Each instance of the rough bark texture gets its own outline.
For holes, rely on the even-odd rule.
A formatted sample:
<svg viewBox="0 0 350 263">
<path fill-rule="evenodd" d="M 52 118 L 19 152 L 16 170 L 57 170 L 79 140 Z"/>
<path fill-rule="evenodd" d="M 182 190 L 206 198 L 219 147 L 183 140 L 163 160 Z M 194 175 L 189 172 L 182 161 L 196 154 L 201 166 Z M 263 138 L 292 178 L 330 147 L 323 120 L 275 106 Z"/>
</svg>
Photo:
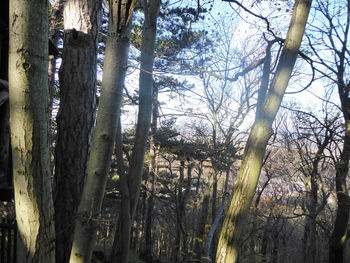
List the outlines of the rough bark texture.
<svg viewBox="0 0 350 263">
<path fill-rule="evenodd" d="M 47 134 L 48 126 L 46 103 L 48 96 L 48 25 L 47 0 L 19 0 L 10 2 L 10 48 L 9 63 L 10 103 L 10 119 L 15 197 L 16 214 L 20 241 L 23 245 L 18 262 L 54 262 L 55 255 L 54 209 L 52 199 L 50 165 L 50 158 Z"/>
<path fill-rule="evenodd" d="M 73 237 L 74 221 L 82 190 L 86 171 L 91 139 L 95 117 L 96 99 L 95 101 L 96 88 L 97 42 L 101 4 L 101 0 L 74 0 L 64 2 L 64 46 L 62 58 L 62 63 L 59 74 L 60 90 L 60 106 L 57 118 L 57 143 L 55 153 L 55 157 L 54 197 L 56 216 L 55 226 L 57 235 L 56 261 L 64 263 L 69 261 L 70 251 Z"/>
<path fill-rule="evenodd" d="M 121 0 L 116 2 L 110 1 L 110 8 L 109 27 L 107 39 L 102 86 L 98 111 L 95 130 L 93 136 L 91 149 L 87 171 L 87 176 L 78 210 L 76 223 L 70 260 L 71 263 L 84 262 L 90 262 L 93 249 L 95 244 L 97 227 L 105 188 L 106 180 L 110 166 L 114 142 L 116 135 L 117 124 L 119 120 L 123 88 L 125 80 L 127 60 L 128 61 L 130 20 L 135 2 L 134 0 Z"/>
<path fill-rule="evenodd" d="M 265 100 L 261 115 L 256 119 L 249 136 L 245 150 L 232 201 L 224 222 L 219 242 L 216 259 L 216 263 L 229 263 L 236 262 L 238 255 L 240 240 L 244 227 L 247 214 L 255 191 L 261 168 L 266 146 L 272 132 L 271 128 L 284 94 L 294 66 L 301 42 L 310 8 L 311 6 L 311 0 L 296 0 L 290 25 L 283 50 L 278 65 L 275 76 Z"/>
<path fill-rule="evenodd" d="M 121 205 L 121 213 L 119 222 L 123 222 L 128 225 L 119 225 L 119 229 L 116 233 L 111 256 L 109 261 L 114 262 L 127 263 L 129 251 L 130 235 L 127 231 L 131 232 L 131 223 L 135 214 L 136 209 L 138 202 L 140 191 L 146 146 L 148 136 L 151 122 L 152 109 L 153 71 L 154 52 L 156 32 L 156 26 L 160 4 L 160 0 L 145 0 L 143 3 L 145 18 L 145 23 L 143 29 L 142 37 L 140 74 L 139 81 L 139 108 L 135 140 L 127 179 L 121 179 L 121 184 L 125 180 L 128 184 L 121 187 L 122 200 Z M 120 176 L 126 176 L 125 174 Z"/>
</svg>

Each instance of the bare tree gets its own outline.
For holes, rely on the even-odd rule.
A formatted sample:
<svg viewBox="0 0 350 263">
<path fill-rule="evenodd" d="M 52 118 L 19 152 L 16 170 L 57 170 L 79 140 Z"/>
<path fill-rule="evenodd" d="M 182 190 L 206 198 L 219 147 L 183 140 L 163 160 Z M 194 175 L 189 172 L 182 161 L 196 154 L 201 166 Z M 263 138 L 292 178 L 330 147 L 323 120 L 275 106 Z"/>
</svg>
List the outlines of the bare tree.
<svg viewBox="0 0 350 263">
<path fill-rule="evenodd" d="M 350 57 L 349 52 L 348 43 L 350 24 L 350 5 L 349 1 L 316 1 L 316 10 L 319 15 L 317 23 L 315 23 L 310 27 L 311 31 L 308 36 L 309 44 L 314 60 L 310 60 L 313 64 L 313 68 L 337 88 L 340 101 L 340 106 L 343 116 L 345 129 L 341 157 L 336 166 L 336 193 L 338 201 L 337 213 L 332 234 L 329 243 L 329 262 L 344 262 L 344 257 L 345 241 L 347 236 L 350 208 L 350 198 L 348 192 L 346 179 L 349 171 L 350 149 L 350 100 L 349 96 L 350 88 L 348 61 Z"/>
<path fill-rule="evenodd" d="M 271 127 L 277 113 L 294 66 L 304 32 L 312 0 L 296 0 L 290 25 L 282 53 L 276 70 L 276 74 L 267 93 L 260 117 L 255 120 L 248 139 L 244 153 L 242 162 L 231 205 L 225 219 L 220 238 L 216 258 L 216 262 L 221 263 L 236 262 L 238 254 L 239 242 L 241 236 L 243 232 L 244 222 L 251 203 L 259 176 L 267 143 L 272 133 Z"/>
</svg>

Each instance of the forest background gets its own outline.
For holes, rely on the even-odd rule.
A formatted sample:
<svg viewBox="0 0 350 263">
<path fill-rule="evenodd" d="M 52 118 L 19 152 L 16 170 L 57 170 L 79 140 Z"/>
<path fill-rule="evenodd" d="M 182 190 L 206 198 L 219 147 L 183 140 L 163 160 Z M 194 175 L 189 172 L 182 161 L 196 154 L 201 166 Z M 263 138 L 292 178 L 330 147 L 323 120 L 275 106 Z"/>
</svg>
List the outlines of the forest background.
<svg viewBox="0 0 350 263">
<path fill-rule="evenodd" d="M 310 262 L 347 262 L 350 257 L 347 232 L 350 208 L 347 183 L 350 148 L 349 48 L 350 0 L 244 1 L 173 1 L 147 0 L 139 2 L 132 0 L 103 1 L 95 0 L 43 1 L 19 0 L 10 2 L 9 25 L 9 75 L 1 75 L 1 93 L 9 92 L 9 101 L 1 100 L 1 127 L 11 126 L 11 140 L 7 129 L 1 128 L 2 173 L 0 185 L 14 188 L 15 201 L 3 202 L 2 217 L 17 219 L 18 232 L 17 262 Z M 48 57 L 48 35 L 57 53 Z"/>
</svg>

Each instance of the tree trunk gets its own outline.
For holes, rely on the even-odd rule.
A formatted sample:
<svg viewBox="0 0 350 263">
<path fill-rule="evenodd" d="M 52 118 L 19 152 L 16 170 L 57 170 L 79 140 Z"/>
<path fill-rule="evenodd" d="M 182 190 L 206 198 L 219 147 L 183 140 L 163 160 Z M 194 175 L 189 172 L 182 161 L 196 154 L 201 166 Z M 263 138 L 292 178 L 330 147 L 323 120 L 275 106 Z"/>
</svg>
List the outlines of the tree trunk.
<svg viewBox="0 0 350 263">
<path fill-rule="evenodd" d="M 115 236 L 117 240 L 114 241 L 112 252 L 110 259 L 111 262 L 127 263 L 129 251 L 129 247 L 122 244 L 130 244 L 130 234 L 126 233 L 131 231 L 131 224 L 133 220 L 138 202 L 142 177 L 146 144 L 151 124 L 152 106 L 153 78 L 152 74 L 153 70 L 154 52 L 157 20 L 160 4 L 159 0 L 143 1 L 145 20 L 142 36 L 141 59 L 139 86 L 139 108 L 135 140 L 127 180 L 127 190 L 122 187 L 122 206 L 121 217 L 129 219 L 120 219 L 125 222 L 130 224 L 122 226 L 123 233 L 117 232 Z M 124 248 L 120 249 L 122 245 Z"/>
<path fill-rule="evenodd" d="M 306 260 L 306 262 L 311 263 L 316 263 L 316 236 L 317 232 L 316 223 L 317 214 L 316 209 L 317 211 L 318 197 L 318 184 L 317 175 L 318 177 L 317 171 L 316 173 L 312 173 L 310 176 L 311 189 L 310 194 L 310 201 L 309 212 L 310 216 L 307 219 L 309 227 L 308 235 L 307 239 Z M 317 164 L 318 166 L 318 161 Z"/>
<path fill-rule="evenodd" d="M 118 121 L 120 113 L 122 95 L 126 72 L 126 68 L 128 57 L 129 45 L 130 19 L 132 15 L 135 0 L 121 0 L 116 2 L 110 1 L 110 11 L 109 26 L 106 47 L 103 79 L 95 130 L 93 136 L 91 149 L 87 171 L 87 176 L 78 210 L 71 254 L 70 259 L 70 263 L 85 262 L 90 262 L 92 253 L 95 243 L 96 233 L 108 172 L 110 168 L 111 159 Z"/>
<path fill-rule="evenodd" d="M 210 186 L 207 186 L 204 191 L 204 195 L 202 203 L 201 208 L 200 216 L 197 231 L 195 245 L 195 249 L 196 259 L 200 261 L 205 254 L 204 247 L 205 230 L 207 221 L 209 207 L 210 191 Z"/>
<path fill-rule="evenodd" d="M 347 230 L 349 221 L 350 207 L 350 199 L 347 187 L 347 178 L 349 170 L 350 150 L 350 100 L 349 96 L 350 90 L 350 81 L 346 77 L 346 68 L 348 60 L 346 59 L 346 55 L 348 52 L 348 43 L 350 20 L 350 4 L 348 0 L 346 8 L 347 10 L 346 24 L 344 34 L 344 41 L 340 41 L 343 45 L 336 53 L 339 60 L 336 64 L 337 68 L 337 82 L 339 98 L 341 103 L 341 107 L 344 119 L 345 132 L 342 151 L 339 162 L 336 165 L 336 192 L 338 204 L 334 227 L 329 244 L 329 262 L 331 263 L 340 262 L 338 263 L 344 262 L 345 247 L 348 236 Z M 332 34 L 328 37 L 332 40 Z"/>
<path fill-rule="evenodd" d="M 10 119 L 15 198 L 16 214 L 20 241 L 23 245 L 22 257 L 18 258 L 18 262 L 55 262 L 55 254 L 54 211 L 51 188 L 50 157 L 48 141 L 48 121 L 47 117 L 48 81 L 48 8 L 46 0 L 19 0 L 10 2 L 10 40 L 9 67 L 10 99 Z"/>
<path fill-rule="evenodd" d="M 229 165 L 226 169 L 226 176 L 224 185 L 224 189 L 222 198 L 222 202 L 220 206 L 217 214 L 213 222 L 207 237 L 205 245 L 205 252 L 204 254 L 206 262 L 211 262 L 209 255 L 211 251 L 212 241 L 215 240 L 214 237 L 216 230 L 219 225 L 220 221 L 224 214 L 224 209 L 226 200 L 228 183 L 230 171 L 230 167 Z"/>
<path fill-rule="evenodd" d="M 96 98 L 97 43 L 100 20 L 101 0 L 74 0 L 65 2 L 63 15 L 64 21 L 64 44 L 61 67 L 59 72 L 60 82 L 60 106 L 57 118 L 57 143 L 55 151 L 55 175 L 54 180 L 55 224 L 57 236 L 56 261 L 64 263 L 68 262 L 71 248 L 76 214 L 81 195 L 85 177 L 92 133 L 95 120 Z"/>
<path fill-rule="evenodd" d="M 254 195 L 261 168 L 266 146 L 272 132 L 272 125 L 280 105 L 293 69 L 297 56 L 306 24 L 311 4 L 311 0 L 296 0 L 290 25 L 283 50 L 278 65 L 275 76 L 265 100 L 261 115 L 255 121 L 249 136 L 234 193 L 230 208 L 225 219 L 219 242 L 216 259 L 216 263 L 228 263 L 236 262 L 238 255 L 240 240 L 243 230 L 250 205 Z"/>
<path fill-rule="evenodd" d="M 148 191 L 150 191 L 147 196 L 147 213 L 145 231 L 145 249 L 143 253 L 143 258 L 148 262 L 153 262 L 152 249 L 152 226 L 153 216 L 152 216 L 154 204 L 155 185 L 156 165 L 156 152 L 155 137 L 157 129 L 158 109 L 158 89 L 154 86 L 153 97 L 152 122 L 151 124 L 150 147 L 149 158 L 150 156 L 149 174 L 150 178 L 149 179 L 148 187 Z"/>
<path fill-rule="evenodd" d="M 175 244 L 174 263 L 181 262 L 182 262 L 182 256 L 181 243 L 183 231 L 182 230 L 183 226 L 184 208 L 183 196 L 182 192 L 183 190 L 184 176 L 184 160 L 181 160 L 180 167 L 180 174 L 178 187 L 177 191 L 176 206 L 176 223 Z"/>
<path fill-rule="evenodd" d="M 345 134 L 341 156 L 341 158 L 338 164 L 336 164 L 336 193 L 338 202 L 338 206 L 333 230 L 329 245 L 329 263 L 340 263 L 344 262 L 344 255 L 345 247 L 347 236 L 347 231 L 349 218 L 350 206 L 350 202 L 348 193 L 346 180 L 348 173 L 349 168 L 348 168 L 350 156 L 350 116 L 348 112 L 350 111 L 350 107 L 349 98 L 346 98 L 347 102 L 347 109 L 343 108 L 343 112 L 345 120 Z"/>
<path fill-rule="evenodd" d="M 217 206 L 216 208 L 217 202 L 217 197 L 218 177 L 218 169 L 214 166 L 215 167 L 213 173 L 213 179 L 211 203 L 212 203 L 212 215 L 211 222 L 212 226 L 213 226 L 217 217 Z M 209 253 L 207 256 L 214 259 L 216 254 L 216 245 L 218 237 L 217 238 L 217 233 L 215 230 L 210 237 L 210 244 L 209 248 L 212 250 L 208 251 Z M 208 243 L 207 245 L 206 243 L 206 249 L 207 247 Z M 214 245 L 211 244 L 213 243 Z"/>
</svg>

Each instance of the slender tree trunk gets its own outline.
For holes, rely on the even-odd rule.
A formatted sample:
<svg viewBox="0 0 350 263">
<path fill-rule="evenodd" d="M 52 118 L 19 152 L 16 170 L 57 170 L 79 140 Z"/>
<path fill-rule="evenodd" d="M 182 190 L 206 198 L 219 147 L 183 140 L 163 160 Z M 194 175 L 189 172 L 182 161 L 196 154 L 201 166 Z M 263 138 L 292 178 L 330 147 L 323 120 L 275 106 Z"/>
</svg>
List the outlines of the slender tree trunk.
<svg viewBox="0 0 350 263">
<path fill-rule="evenodd" d="M 61 67 L 59 72 L 60 86 L 60 106 L 57 118 L 57 142 L 55 152 L 54 200 L 55 204 L 55 224 L 57 236 L 56 261 L 64 263 L 68 262 L 71 248 L 76 214 L 82 191 L 86 172 L 92 133 L 95 120 L 96 98 L 97 43 L 100 20 L 101 0 L 74 0 L 64 2 L 63 16 L 64 22 L 64 44 Z"/>
<path fill-rule="evenodd" d="M 271 257 L 270 262 L 272 263 L 276 263 L 278 262 L 278 258 L 279 238 L 279 233 L 277 229 L 275 228 L 278 226 L 275 226 L 272 230 L 272 240 Z"/>
<path fill-rule="evenodd" d="M 51 188 L 50 157 L 48 141 L 48 121 L 47 116 L 48 84 L 48 11 L 47 0 L 19 0 L 10 2 L 10 37 L 9 70 L 10 96 L 10 120 L 12 148 L 16 214 L 20 241 L 23 245 L 22 257 L 18 258 L 18 262 L 55 262 L 55 254 L 54 211 Z"/>
<path fill-rule="evenodd" d="M 134 147 L 127 179 L 125 179 L 127 183 L 127 189 L 122 186 L 122 208 L 120 217 L 129 219 L 120 219 L 126 224 L 121 227 L 119 231 L 122 229 L 123 233 L 117 231 L 115 237 L 110 262 L 127 263 L 129 251 L 129 247 L 122 244 L 130 244 L 130 234 L 125 233 L 131 230 L 131 224 L 133 220 L 138 202 L 140 191 L 146 146 L 149 131 L 151 123 L 152 107 L 153 78 L 152 74 L 153 70 L 154 52 L 157 20 L 160 4 L 160 0 L 145 0 L 143 3 L 145 18 L 145 22 L 142 35 L 141 58 L 141 65 L 139 83 L 139 108 Z"/>
<path fill-rule="evenodd" d="M 308 235 L 307 239 L 306 260 L 306 262 L 311 263 L 317 263 L 316 260 L 316 229 L 316 224 L 317 212 L 318 194 L 317 196 L 318 190 L 317 173 L 309 175 L 311 176 L 310 180 L 311 182 L 310 201 L 309 212 L 310 216 L 307 219 L 309 227 Z"/>
<path fill-rule="evenodd" d="M 224 185 L 224 189 L 222 198 L 222 202 L 220 206 L 217 214 L 213 222 L 207 237 L 205 244 L 205 252 L 204 254 L 206 262 L 211 262 L 209 255 L 211 250 L 212 242 L 214 240 L 214 235 L 218 226 L 219 226 L 220 221 L 224 214 L 224 209 L 226 201 L 228 183 L 230 171 L 230 166 L 228 166 L 226 170 L 226 176 Z"/>
<path fill-rule="evenodd" d="M 149 174 L 150 177 L 148 187 L 150 192 L 147 197 L 147 214 L 145 230 L 145 251 L 143 252 L 143 256 L 145 260 L 150 262 L 153 261 L 152 250 L 152 228 L 154 200 L 155 188 L 156 163 L 156 152 L 155 137 L 157 129 L 158 111 L 158 89 L 154 86 L 153 97 L 152 122 L 151 124 L 150 147 L 150 154 L 149 152 L 150 157 Z"/>
<path fill-rule="evenodd" d="M 218 178 L 218 169 L 214 167 L 213 181 L 211 202 L 212 208 L 211 214 L 212 218 L 211 219 L 212 227 L 217 217 L 217 198 Z M 211 239 L 210 250 L 208 256 L 210 255 L 211 256 L 209 257 L 214 259 L 216 254 L 216 247 L 218 236 L 217 238 L 217 233 L 215 230 L 212 234 Z"/>
<path fill-rule="evenodd" d="M 308 263 L 308 243 L 310 228 L 310 220 L 306 220 L 304 228 L 303 238 L 302 238 L 303 256 L 303 261 L 304 263 Z"/>
<path fill-rule="evenodd" d="M 261 246 L 261 251 L 260 249 L 261 257 L 261 261 L 262 263 L 266 263 L 267 261 L 267 255 L 268 239 L 268 230 L 265 228 L 263 236 L 261 243 L 262 243 Z M 268 221 L 266 222 L 269 222 L 269 218 Z"/>
<path fill-rule="evenodd" d="M 182 236 L 182 232 L 184 212 L 183 196 L 182 191 L 183 191 L 184 175 L 184 160 L 181 160 L 180 169 L 179 183 L 178 185 L 176 203 L 176 225 L 175 244 L 174 263 L 181 262 L 182 262 L 182 256 L 181 258 L 182 253 L 181 244 Z"/>
<path fill-rule="evenodd" d="M 255 121 L 249 136 L 234 193 L 230 208 L 225 219 L 219 242 L 216 259 L 216 263 L 229 263 L 236 262 L 238 255 L 240 240 L 243 230 L 250 205 L 253 198 L 260 173 L 263 159 L 267 143 L 272 133 L 272 125 L 278 110 L 284 94 L 294 66 L 304 32 L 311 4 L 311 0 L 296 0 L 290 25 L 283 50 L 278 65 L 275 76 L 265 100 L 261 116 Z"/>
<path fill-rule="evenodd" d="M 201 207 L 201 209 L 199 221 L 197 229 L 196 239 L 195 246 L 195 251 L 197 260 L 201 260 L 203 256 L 204 257 L 205 253 L 204 248 L 204 244 L 205 232 L 208 214 L 209 207 L 210 191 L 210 186 L 207 186 L 204 191 L 204 195 Z"/>
<path fill-rule="evenodd" d="M 116 135 L 116 131 L 119 120 L 123 88 L 125 80 L 127 60 L 128 60 L 130 23 L 135 0 L 121 0 L 116 2 L 110 1 L 110 8 L 109 27 L 107 39 L 102 86 L 98 111 L 87 171 L 87 176 L 78 210 L 71 254 L 69 263 L 90 262 L 93 249 L 95 244 L 96 234 L 107 177 L 110 166 L 114 142 Z"/>
</svg>

